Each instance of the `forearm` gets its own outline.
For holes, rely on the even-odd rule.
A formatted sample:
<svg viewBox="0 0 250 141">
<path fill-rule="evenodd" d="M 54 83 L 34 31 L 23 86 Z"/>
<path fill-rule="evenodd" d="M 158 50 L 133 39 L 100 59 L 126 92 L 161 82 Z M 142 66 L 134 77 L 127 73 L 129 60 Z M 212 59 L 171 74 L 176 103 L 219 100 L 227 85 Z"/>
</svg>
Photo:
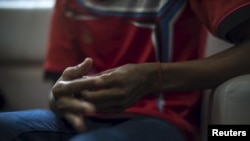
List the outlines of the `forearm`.
<svg viewBox="0 0 250 141">
<path fill-rule="evenodd" d="M 162 79 L 162 86 L 161 91 L 182 91 L 200 89 L 205 89 L 214 88 L 229 79 L 236 76 L 244 74 L 250 73 L 250 40 L 245 42 L 237 45 L 227 50 L 204 59 L 183 62 L 171 63 L 161 63 Z"/>
</svg>

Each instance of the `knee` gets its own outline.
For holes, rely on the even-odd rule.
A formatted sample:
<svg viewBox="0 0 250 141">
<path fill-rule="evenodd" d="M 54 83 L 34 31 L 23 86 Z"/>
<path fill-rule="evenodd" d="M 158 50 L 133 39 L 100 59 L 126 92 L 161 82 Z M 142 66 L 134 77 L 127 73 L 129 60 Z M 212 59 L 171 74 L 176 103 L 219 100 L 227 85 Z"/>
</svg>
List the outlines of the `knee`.
<svg viewBox="0 0 250 141">
<path fill-rule="evenodd" d="M 106 128 L 104 129 L 97 129 L 97 130 L 84 133 L 77 135 L 70 139 L 69 141 L 126 141 L 130 140 L 133 141 L 123 134 L 122 134 L 118 131 L 114 130 L 110 128 Z"/>
<path fill-rule="evenodd" d="M 0 113 L 0 139 L 3 140 L 7 141 L 11 140 L 15 137 L 22 133 L 29 131 L 33 129 L 38 125 L 38 124 L 40 120 L 41 122 L 45 115 L 48 116 L 49 116 L 50 112 L 46 110 L 25 110 L 27 111 L 22 111 L 4 112 Z"/>
<path fill-rule="evenodd" d="M 22 119 L 17 118 L 15 114 L 12 112 L 3 112 L 1 113 L 0 114 L 0 138 L 6 141 L 9 141 L 14 139 L 14 138 L 18 133 L 19 124 L 20 122 L 18 121 Z"/>
</svg>

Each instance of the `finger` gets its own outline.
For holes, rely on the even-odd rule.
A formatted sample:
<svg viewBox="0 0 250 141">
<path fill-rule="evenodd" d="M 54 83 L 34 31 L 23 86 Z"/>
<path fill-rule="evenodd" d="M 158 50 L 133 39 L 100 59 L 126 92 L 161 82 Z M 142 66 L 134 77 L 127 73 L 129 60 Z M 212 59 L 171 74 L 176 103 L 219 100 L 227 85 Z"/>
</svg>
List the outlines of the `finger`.
<svg viewBox="0 0 250 141">
<path fill-rule="evenodd" d="M 103 87 L 104 83 L 102 79 L 98 77 L 88 77 L 87 79 L 83 78 L 76 79 L 71 81 L 58 81 L 54 86 L 52 90 L 53 94 L 55 98 L 56 99 L 57 99 L 63 96 L 69 96 L 73 93 L 80 93 L 80 91 L 85 90 L 89 90 L 98 89 Z"/>
<path fill-rule="evenodd" d="M 116 73 L 116 70 L 118 69 L 114 68 L 114 69 L 110 69 L 99 73 L 91 76 L 94 77 L 100 77 L 98 78 L 102 79 L 103 85 L 103 87 L 118 86 L 124 83 L 122 83 L 124 80 L 124 76 L 120 76 L 122 75 Z"/>
<path fill-rule="evenodd" d="M 101 76 L 101 75 L 110 73 L 116 70 L 116 68 L 111 68 L 113 69 L 109 69 L 98 73 L 94 74 L 94 76 Z"/>
<path fill-rule="evenodd" d="M 63 97 L 58 100 L 57 99 L 56 105 L 57 109 L 61 110 L 62 111 L 76 112 L 85 113 L 94 113 L 96 108 L 95 107 L 94 105 L 88 102 L 81 100 L 80 100 L 73 98 Z"/>
<path fill-rule="evenodd" d="M 86 130 L 86 126 L 85 125 L 83 116 L 81 114 L 71 113 L 66 113 L 65 112 L 64 117 L 66 120 L 76 131 L 81 132 L 85 131 Z"/>
<path fill-rule="evenodd" d="M 70 80 L 74 79 L 79 78 L 86 74 L 90 69 L 92 67 L 93 61 L 91 58 L 86 58 L 82 63 L 76 66 L 66 68 L 64 71 L 62 75 L 62 79 L 65 80 Z"/>
<path fill-rule="evenodd" d="M 118 95 L 117 96 L 110 98 L 105 98 L 92 102 L 95 106 L 95 112 L 98 113 L 104 113 L 121 112 L 130 105 L 128 99 L 124 97 L 125 98 L 123 98 Z"/>
<path fill-rule="evenodd" d="M 111 88 L 107 89 L 101 89 L 96 91 L 92 91 L 86 90 L 80 92 L 82 93 L 80 93 L 83 99 L 90 102 L 95 103 L 101 102 L 112 101 L 122 100 L 126 99 L 126 93 L 122 91 L 124 90 L 122 90 L 117 88 Z"/>
</svg>

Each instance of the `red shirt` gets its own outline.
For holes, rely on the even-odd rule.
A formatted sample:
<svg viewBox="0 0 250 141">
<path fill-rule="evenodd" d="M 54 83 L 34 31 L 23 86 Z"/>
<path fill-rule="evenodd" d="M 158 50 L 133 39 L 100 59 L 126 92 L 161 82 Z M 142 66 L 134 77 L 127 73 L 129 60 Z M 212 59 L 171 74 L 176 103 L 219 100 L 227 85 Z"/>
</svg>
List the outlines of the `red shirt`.
<svg viewBox="0 0 250 141">
<path fill-rule="evenodd" d="M 215 35 L 219 35 L 221 38 L 225 38 L 227 32 L 238 23 L 224 22 L 226 19 L 231 18 L 232 13 L 239 12 L 242 7 L 249 6 L 249 0 L 243 0 L 232 1 L 224 0 L 205 0 L 201 1 L 197 0 L 158 0 L 151 2 L 146 0 L 142 1 L 126 0 L 115 0 L 115 2 L 102 0 L 67 0 L 69 1 L 58 0 L 56 3 L 51 23 L 51 29 L 46 60 L 45 61 L 45 68 L 46 72 L 57 73 L 62 73 L 65 68 L 71 66 L 76 65 L 83 61 L 85 57 L 91 57 L 94 61 L 94 71 L 98 72 L 129 63 L 133 63 L 154 62 L 159 60 L 163 62 L 173 62 L 197 59 L 203 57 L 206 41 L 207 33 L 207 29 Z M 199 110 L 200 102 L 200 91 L 187 91 L 189 92 L 168 93 L 163 96 L 164 102 L 163 111 L 158 110 L 156 97 L 151 95 L 145 97 L 129 108 L 125 112 L 141 114 L 162 118 L 171 122 L 177 126 L 187 137 L 189 141 L 194 141 L 198 132 L 199 126 L 199 122 L 196 117 Z M 239 16 L 240 20 L 244 19 L 244 16 Z"/>
</svg>

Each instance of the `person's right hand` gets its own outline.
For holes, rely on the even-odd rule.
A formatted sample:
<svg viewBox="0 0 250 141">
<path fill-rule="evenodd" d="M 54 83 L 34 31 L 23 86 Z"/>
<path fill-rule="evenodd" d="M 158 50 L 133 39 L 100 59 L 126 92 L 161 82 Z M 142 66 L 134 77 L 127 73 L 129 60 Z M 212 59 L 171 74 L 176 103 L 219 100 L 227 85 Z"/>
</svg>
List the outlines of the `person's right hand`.
<svg viewBox="0 0 250 141">
<path fill-rule="evenodd" d="M 92 59 L 88 58 L 86 58 L 84 62 L 76 66 L 70 67 L 69 67 L 64 71 L 62 75 L 55 84 L 52 89 L 52 92 L 50 104 L 51 109 L 60 116 L 66 119 L 67 122 L 73 126 L 76 130 L 80 132 L 85 130 L 84 119 L 83 115 L 85 114 L 83 113 L 92 113 L 96 110 L 95 109 L 94 105 L 79 98 L 75 96 L 79 91 L 75 89 L 71 89 L 69 85 L 67 84 L 71 83 L 76 80 L 83 77 L 89 70 L 92 66 Z"/>
</svg>

